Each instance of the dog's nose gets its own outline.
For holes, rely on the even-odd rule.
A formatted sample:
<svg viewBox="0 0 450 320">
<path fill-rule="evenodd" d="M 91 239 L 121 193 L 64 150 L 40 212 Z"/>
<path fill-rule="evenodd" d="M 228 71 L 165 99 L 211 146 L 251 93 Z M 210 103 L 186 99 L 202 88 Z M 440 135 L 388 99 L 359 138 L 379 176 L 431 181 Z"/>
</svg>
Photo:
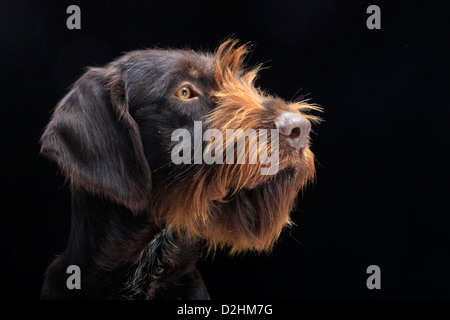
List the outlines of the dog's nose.
<svg viewBox="0 0 450 320">
<path fill-rule="evenodd" d="M 275 120 L 275 127 L 278 129 L 281 136 L 287 143 L 290 146 L 297 150 L 299 150 L 306 147 L 307 143 L 307 138 L 309 134 L 311 127 L 311 122 L 301 115 L 296 113 L 289 112 L 285 112 Z"/>
</svg>

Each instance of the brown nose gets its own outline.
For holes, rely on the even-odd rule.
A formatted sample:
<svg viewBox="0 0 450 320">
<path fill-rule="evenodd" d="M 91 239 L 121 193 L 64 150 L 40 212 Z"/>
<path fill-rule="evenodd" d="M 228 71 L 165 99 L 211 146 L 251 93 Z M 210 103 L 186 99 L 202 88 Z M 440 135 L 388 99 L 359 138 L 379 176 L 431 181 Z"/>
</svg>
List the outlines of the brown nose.
<svg viewBox="0 0 450 320">
<path fill-rule="evenodd" d="M 306 118 L 299 114 L 290 112 L 285 112 L 275 120 L 275 126 L 279 131 L 279 133 L 283 139 L 287 142 L 287 144 L 297 150 L 299 150 L 306 147 L 307 143 L 307 138 L 310 132 L 311 124 Z"/>
</svg>

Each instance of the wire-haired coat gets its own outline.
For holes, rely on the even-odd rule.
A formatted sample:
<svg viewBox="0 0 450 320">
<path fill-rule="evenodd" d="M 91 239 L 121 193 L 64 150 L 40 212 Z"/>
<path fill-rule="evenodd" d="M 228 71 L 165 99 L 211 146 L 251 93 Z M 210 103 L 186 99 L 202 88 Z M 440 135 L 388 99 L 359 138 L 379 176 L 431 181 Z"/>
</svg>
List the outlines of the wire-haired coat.
<svg viewBox="0 0 450 320">
<path fill-rule="evenodd" d="M 310 120 L 316 119 L 307 113 L 318 108 L 305 102 L 290 103 L 266 93 L 253 85 L 259 68 L 245 69 L 243 62 L 247 49 L 228 39 L 213 54 L 186 50 L 146 50 L 130 52 L 102 68 L 91 68 L 75 83 L 69 93 L 59 102 L 41 139 L 42 153 L 56 161 L 70 183 L 72 192 L 72 229 L 67 250 L 55 259 L 48 268 L 42 292 L 42 299 L 208 299 L 208 292 L 195 265 L 203 245 L 209 249 L 228 248 L 233 252 L 270 250 L 284 227 L 290 224 L 289 214 L 299 191 L 314 175 L 314 156 L 309 147 Z M 281 136 L 279 146 L 269 152 L 279 152 L 279 173 L 269 176 L 260 175 L 261 162 L 240 164 L 174 164 L 171 160 L 171 151 L 176 143 L 171 138 L 173 131 L 181 127 L 192 131 L 194 121 L 203 121 L 204 130 L 212 127 L 224 133 L 227 129 L 279 129 Z M 67 289 L 68 265 L 78 265 L 81 270 L 81 289 Z M 236 140 L 224 142 L 224 150 L 245 137 L 237 135 Z M 253 156 L 248 147 L 244 153 L 247 159 Z M 204 148 L 211 147 L 211 142 L 205 141 Z"/>
</svg>

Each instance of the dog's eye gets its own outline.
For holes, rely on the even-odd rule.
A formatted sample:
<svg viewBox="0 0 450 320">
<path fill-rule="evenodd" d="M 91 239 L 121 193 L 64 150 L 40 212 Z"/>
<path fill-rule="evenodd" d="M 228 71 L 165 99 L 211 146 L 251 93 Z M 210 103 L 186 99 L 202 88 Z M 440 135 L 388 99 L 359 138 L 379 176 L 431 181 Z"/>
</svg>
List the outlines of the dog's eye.
<svg viewBox="0 0 450 320">
<path fill-rule="evenodd" d="M 192 92 L 191 94 L 191 89 L 188 87 L 182 87 L 181 90 L 180 88 L 176 94 L 177 97 L 181 99 L 187 99 L 191 98 Z"/>
</svg>

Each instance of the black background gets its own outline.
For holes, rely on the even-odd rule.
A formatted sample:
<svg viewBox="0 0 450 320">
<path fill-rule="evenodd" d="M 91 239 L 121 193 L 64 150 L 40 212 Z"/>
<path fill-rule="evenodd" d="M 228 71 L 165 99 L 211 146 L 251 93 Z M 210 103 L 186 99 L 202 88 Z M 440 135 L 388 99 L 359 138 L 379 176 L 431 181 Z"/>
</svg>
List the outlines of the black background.
<svg viewBox="0 0 450 320">
<path fill-rule="evenodd" d="M 250 64 L 264 63 L 268 68 L 261 72 L 258 85 L 289 100 L 305 94 L 324 108 L 324 123 L 314 128 L 312 149 L 317 157 L 317 183 L 304 192 L 292 217 L 296 225 L 284 232 L 270 255 L 249 254 L 232 258 L 218 252 L 215 259 L 207 258 L 200 266 L 212 298 L 450 298 L 450 216 L 447 203 L 449 176 L 445 168 L 450 159 L 449 98 L 449 6 L 446 2 L 374 1 L 282 1 L 164 2 L 100 1 L 92 2 L 4 1 L 0 2 L 1 80 L 1 197 L 0 234 L 2 294 L 14 298 L 37 299 L 46 267 L 54 257 L 65 249 L 70 228 L 70 194 L 62 176 L 58 175 L 56 165 L 39 155 L 38 140 L 54 106 L 87 66 L 104 64 L 127 51 L 155 46 L 212 50 L 229 35 L 253 44 L 254 50 L 249 59 Z M 68 30 L 66 9 L 72 3 L 81 7 L 81 30 Z M 372 3 L 381 7 L 381 30 L 368 30 L 366 9 Z M 381 268 L 381 290 L 368 290 L 366 268 L 373 263 Z"/>
</svg>

